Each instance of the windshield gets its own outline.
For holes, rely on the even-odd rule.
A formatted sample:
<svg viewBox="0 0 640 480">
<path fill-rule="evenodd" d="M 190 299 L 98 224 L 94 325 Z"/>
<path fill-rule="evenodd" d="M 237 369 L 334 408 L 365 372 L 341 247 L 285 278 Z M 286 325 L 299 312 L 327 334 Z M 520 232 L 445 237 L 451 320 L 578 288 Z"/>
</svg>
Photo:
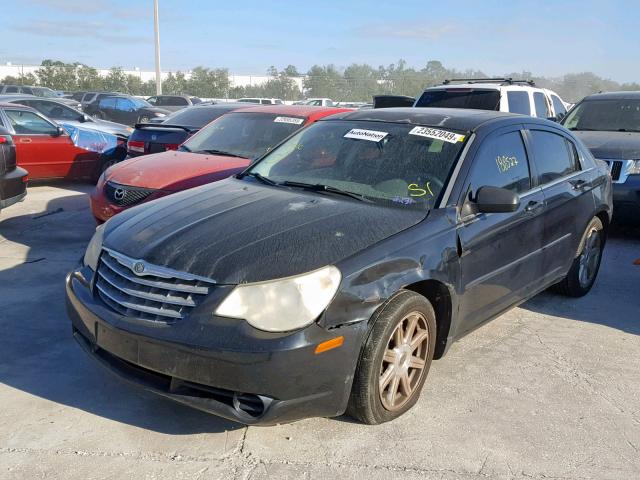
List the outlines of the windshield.
<svg viewBox="0 0 640 480">
<path fill-rule="evenodd" d="M 303 118 L 284 115 L 256 113 L 231 113 L 221 117 L 201 130 L 183 145 L 191 151 L 196 152 L 219 151 L 250 159 L 254 159 L 265 153 L 288 136 L 303 126 L 304 122 Z"/>
<path fill-rule="evenodd" d="M 230 110 L 225 108 L 205 107 L 193 107 L 180 110 L 166 118 L 163 123 L 188 127 L 200 128 L 224 114 L 229 112 Z"/>
<path fill-rule="evenodd" d="M 498 110 L 500 102 L 500 95 L 499 91 L 494 89 L 490 90 L 463 88 L 453 88 L 449 89 L 440 89 L 426 90 L 417 101 L 415 107 L 464 108 L 486 110 Z"/>
<path fill-rule="evenodd" d="M 400 206 L 432 207 L 445 187 L 453 166 L 464 144 L 465 134 L 434 128 L 395 123 L 369 122 L 328 121 L 315 124 L 299 132 L 253 166 L 247 173 L 265 181 L 280 183 L 293 182 L 316 186 L 320 185 L 360 195 L 369 200 Z"/>
<path fill-rule="evenodd" d="M 145 100 L 133 97 L 128 98 L 134 103 L 135 108 L 140 108 L 153 107 L 150 103 Z"/>
<path fill-rule="evenodd" d="M 567 116 L 563 122 L 563 125 L 571 130 L 621 131 L 631 131 L 640 132 L 640 99 L 614 99 L 610 100 L 599 100 L 585 101 L 576 106 Z"/>
<path fill-rule="evenodd" d="M 54 91 L 47 88 L 41 87 L 37 88 L 32 88 L 34 95 L 40 96 L 41 97 L 54 98 L 58 98 L 58 94 L 57 96 Z"/>
</svg>

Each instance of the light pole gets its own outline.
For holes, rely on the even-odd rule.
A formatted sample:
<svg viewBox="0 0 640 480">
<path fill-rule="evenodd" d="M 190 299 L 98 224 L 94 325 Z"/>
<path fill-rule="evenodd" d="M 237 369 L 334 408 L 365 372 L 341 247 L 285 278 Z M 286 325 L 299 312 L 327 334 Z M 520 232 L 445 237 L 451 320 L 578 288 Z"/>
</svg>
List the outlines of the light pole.
<svg viewBox="0 0 640 480">
<path fill-rule="evenodd" d="M 158 18 L 159 18 L 158 7 L 158 0 L 154 0 L 154 24 L 155 46 L 155 62 L 156 84 L 156 94 L 161 96 L 162 92 L 162 80 L 161 76 L 160 55 L 159 23 Z"/>
</svg>

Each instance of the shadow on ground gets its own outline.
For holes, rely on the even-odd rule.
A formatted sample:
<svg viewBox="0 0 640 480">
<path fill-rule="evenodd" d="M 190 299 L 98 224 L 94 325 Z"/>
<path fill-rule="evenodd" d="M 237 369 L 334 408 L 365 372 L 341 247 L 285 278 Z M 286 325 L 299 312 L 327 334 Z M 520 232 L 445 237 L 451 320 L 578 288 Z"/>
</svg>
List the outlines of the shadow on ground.
<svg viewBox="0 0 640 480">
<path fill-rule="evenodd" d="M 162 433 L 177 435 L 233 430 L 243 426 L 183 406 L 132 387 L 111 375 L 85 355 L 72 338 L 70 324 L 65 312 L 64 277 L 78 262 L 95 228 L 88 206 L 89 184 L 56 183 L 32 190 L 24 203 L 3 213 L 0 223 L 0 346 L 0 382 L 29 394 L 113 420 Z M 61 187 L 63 191 L 49 187 Z"/>
</svg>

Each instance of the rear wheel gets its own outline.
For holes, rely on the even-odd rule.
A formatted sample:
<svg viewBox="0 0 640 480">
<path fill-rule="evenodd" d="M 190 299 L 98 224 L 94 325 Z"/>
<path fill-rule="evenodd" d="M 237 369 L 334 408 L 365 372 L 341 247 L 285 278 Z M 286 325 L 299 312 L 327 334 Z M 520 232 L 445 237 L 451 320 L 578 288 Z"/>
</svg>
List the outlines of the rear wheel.
<svg viewBox="0 0 640 480">
<path fill-rule="evenodd" d="M 599 218 L 594 217 L 589 224 L 583 236 L 578 256 L 575 258 L 569 271 L 564 279 L 554 287 L 558 292 L 568 296 L 579 297 L 586 295 L 590 290 L 595 282 L 600 265 L 605 241 L 605 235 L 602 222 Z"/>
<path fill-rule="evenodd" d="M 436 327 L 434 310 L 429 302 L 422 296 L 410 291 L 402 290 L 388 301 L 376 315 L 368 337 L 365 343 L 355 375 L 347 413 L 367 424 L 378 424 L 397 418 L 411 408 L 417 401 L 426 379 L 434 352 Z"/>
</svg>

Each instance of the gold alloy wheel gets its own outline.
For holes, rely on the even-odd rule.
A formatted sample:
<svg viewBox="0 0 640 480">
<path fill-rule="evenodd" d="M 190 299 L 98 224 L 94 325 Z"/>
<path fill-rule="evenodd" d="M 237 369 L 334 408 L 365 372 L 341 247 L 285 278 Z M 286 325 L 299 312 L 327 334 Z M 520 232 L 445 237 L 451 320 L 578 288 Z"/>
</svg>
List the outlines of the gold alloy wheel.
<svg viewBox="0 0 640 480">
<path fill-rule="evenodd" d="M 412 397 L 424 375 L 426 362 L 429 349 L 429 336 L 427 322 L 422 313 L 415 311 L 405 316 L 398 324 L 389 338 L 382 361 L 379 380 L 379 391 L 380 399 L 384 408 L 390 411 L 394 411 L 403 407 Z"/>
</svg>

